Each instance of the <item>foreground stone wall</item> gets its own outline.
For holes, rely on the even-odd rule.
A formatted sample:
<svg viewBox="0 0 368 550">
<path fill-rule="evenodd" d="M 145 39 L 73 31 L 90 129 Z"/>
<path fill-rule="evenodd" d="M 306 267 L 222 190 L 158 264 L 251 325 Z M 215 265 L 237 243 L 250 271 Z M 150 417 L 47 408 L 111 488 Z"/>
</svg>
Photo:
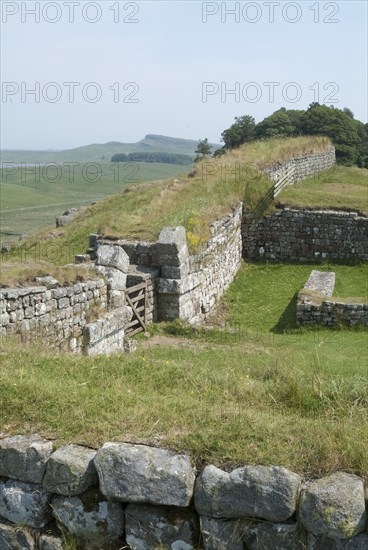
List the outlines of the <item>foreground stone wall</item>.
<svg viewBox="0 0 368 550">
<path fill-rule="evenodd" d="M 107 286 L 105 280 L 101 278 L 64 287 L 51 278 L 47 277 L 43 279 L 45 286 L 9 289 L 1 289 L 0 296 L 1 319 L 0 332 L 1 336 L 8 336 L 18 333 L 27 339 L 38 335 L 64 351 L 81 352 L 83 347 L 83 328 L 107 308 Z"/>
<path fill-rule="evenodd" d="M 106 443 L 97 451 L 77 445 L 67 445 L 54 451 L 52 443 L 36 435 L 10 437 L 0 441 L 0 549 L 5 550 L 61 550 L 65 548 L 64 535 L 75 535 L 81 549 L 96 550 L 126 548 L 133 550 L 169 549 L 174 550 L 305 550 L 362 550 L 368 547 L 367 518 L 364 481 L 358 476 L 339 471 L 317 480 L 304 480 L 297 474 L 285 468 L 276 466 L 246 466 L 227 472 L 210 464 L 197 473 L 188 456 L 163 449 L 124 443 Z"/>
<path fill-rule="evenodd" d="M 354 212 L 350 212 L 326 210 L 313 210 L 284 208 L 266 216 L 258 217 L 251 213 L 244 211 L 242 228 L 243 248 L 243 258 L 254 260 L 264 259 L 282 261 L 301 261 L 327 259 L 334 260 L 351 260 L 355 261 L 368 260 L 368 217 L 361 216 Z"/>
</svg>

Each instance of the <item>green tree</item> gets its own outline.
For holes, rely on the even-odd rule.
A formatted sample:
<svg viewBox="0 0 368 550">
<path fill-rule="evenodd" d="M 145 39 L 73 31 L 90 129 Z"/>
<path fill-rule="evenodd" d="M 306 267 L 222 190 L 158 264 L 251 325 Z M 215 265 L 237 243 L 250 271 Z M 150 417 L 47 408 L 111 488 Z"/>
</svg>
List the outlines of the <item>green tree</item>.
<svg viewBox="0 0 368 550">
<path fill-rule="evenodd" d="M 202 159 L 206 157 L 206 155 L 210 155 L 211 153 L 212 146 L 208 143 L 208 138 L 203 139 L 205 140 L 199 140 L 199 142 L 195 151 L 196 154 L 198 155 L 202 155 Z"/>
<path fill-rule="evenodd" d="M 294 132 L 294 127 L 285 109 L 274 112 L 272 115 L 271 115 L 258 124 L 255 129 L 255 137 L 258 139 L 278 137 L 291 137 Z"/>
<path fill-rule="evenodd" d="M 359 148 L 363 139 L 359 134 L 357 121 L 351 118 L 351 116 L 342 110 L 329 107 L 317 104 L 312 104 L 303 116 L 303 133 L 311 135 L 324 135 L 331 138 L 336 148 L 336 158 L 340 164 L 350 165 L 354 164 L 358 161 L 359 153 Z"/>
<path fill-rule="evenodd" d="M 243 144 L 253 140 L 254 138 L 254 131 L 256 126 L 255 119 L 251 116 L 245 115 L 241 117 L 235 117 L 235 123 L 233 124 L 227 129 L 222 132 L 221 137 L 224 144 L 224 149 L 233 149 L 238 147 Z"/>
</svg>

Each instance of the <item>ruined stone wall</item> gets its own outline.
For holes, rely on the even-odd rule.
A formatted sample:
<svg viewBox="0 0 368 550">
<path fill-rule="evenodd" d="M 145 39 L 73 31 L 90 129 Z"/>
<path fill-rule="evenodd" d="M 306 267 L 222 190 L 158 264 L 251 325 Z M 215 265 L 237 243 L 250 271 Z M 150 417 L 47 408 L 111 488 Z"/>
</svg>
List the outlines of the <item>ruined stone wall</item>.
<svg viewBox="0 0 368 550">
<path fill-rule="evenodd" d="M 130 242 L 123 240 L 109 241 L 92 236 L 91 241 L 97 250 L 99 246 L 113 246 L 122 248 L 129 257 L 130 263 L 138 266 L 138 270 L 152 273 L 150 277 L 154 290 L 150 304 L 148 314 L 159 321 L 181 318 L 193 323 L 201 323 L 207 318 L 233 279 L 241 264 L 242 254 L 241 226 L 242 220 L 242 205 L 240 202 L 230 214 L 212 224 L 210 238 L 199 255 L 189 255 L 185 231 L 184 227 L 165 228 L 161 231 L 158 241 L 154 243 Z M 128 276 L 131 286 L 136 279 L 131 272 Z"/>
<path fill-rule="evenodd" d="M 265 168 L 264 170 L 269 176 L 272 181 L 276 181 L 281 178 L 287 173 L 291 174 L 293 184 L 294 183 L 310 177 L 328 169 L 336 164 L 335 148 L 331 147 L 327 152 L 320 153 L 291 158 L 283 162 Z"/>
<path fill-rule="evenodd" d="M 159 320 L 171 320 L 177 318 L 185 319 L 192 323 L 202 323 L 213 310 L 220 298 L 232 281 L 241 264 L 241 225 L 242 205 L 238 204 L 231 214 L 214 223 L 211 228 L 212 235 L 199 255 L 190 255 L 182 250 L 182 257 L 178 259 L 177 265 L 164 265 L 157 285 L 159 309 Z"/>
<path fill-rule="evenodd" d="M 48 286 L 31 287 L 25 288 L 1 289 L 0 296 L 1 319 L 0 332 L 1 336 L 7 336 L 19 333 L 27 340 L 36 336 L 43 338 L 56 347 L 64 351 L 81 352 L 83 348 L 83 328 L 105 310 L 107 306 L 107 286 L 104 279 L 100 279 L 77 283 L 63 288 L 57 282 Z"/>
<path fill-rule="evenodd" d="M 335 283 L 335 273 L 313 270 L 304 287 L 298 294 L 296 311 L 297 325 L 312 325 L 339 326 L 344 325 L 353 326 L 360 325 L 368 327 L 368 304 L 366 299 L 340 299 L 337 297 L 332 297 Z"/>
<path fill-rule="evenodd" d="M 360 303 L 356 301 L 354 302 L 345 302 L 336 298 L 331 298 L 327 300 L 317 301 L 306 293 L 300 293 L 297 308 L 297 325 L 313 325 L 338 326 L 342 325 L 353 326 L 360 325 L 368 327 L 368 304 L 362 299 Z"/>
<path fill-rule="evenodd" d="M 64 535 L 74 535 L 82 549 L 97 550 L 127 548 L 134 550 L 174 549 L 235 550 L 311 549 L 359 550 L 368 547 L 367 518 L 364 481 L 359 476 L 342 472 L 333 473 L 321 479 L 305 480 L 299 475 L 285 468 L 276 466 L 242 466 L 228 473 L 210 464 L 197 473 L 189 456 L 158 448 L 124 443 L 106 443 L 96 451 L 79 445 L 66 445 L 54 451 L 52 442 L 35 435 L 10 437 L 0 440 L 0 548 L 7 550 L 61 550 L 66 547 Z"/>
<path fill-rule="evenodd" d="M 44 340 L 57 349 L 90 355 L 105 354 L 124 350 L 125 330 L 132 316 L 132 312 L 125 302 L 125 292 L 130 259 L 121 248 L 102 246 L 98 248 L 96 256 L 95 279 L 64 287 L 53 277 L 42 277 L 37 280 L 46 286 L 12 289 L 2 289 L 0 295 L 1 320 L 0 333 L 3 337 L 19 333 L 24 341 L 36 338 Z M 92 264 L 85 268 L 94 267 Z M 96 270 L 104 275 L 99 275 Z"/>
<path fill-rule="evenodd" d="M 243 255 L 245 259 L 256 260 L 263 259 L 281 261 L 301 261 L 327 259 L 332 260 L 351 260 L 355 261 L 368 260 L 368 217 L 361 216 L 354 212 L 350 212 L 326 210 L 316 210 L 284 208 L 266 216 L 258 217 L 251 213 L 244 211 L 242 228 L 243 248 Z"/>
</svg>

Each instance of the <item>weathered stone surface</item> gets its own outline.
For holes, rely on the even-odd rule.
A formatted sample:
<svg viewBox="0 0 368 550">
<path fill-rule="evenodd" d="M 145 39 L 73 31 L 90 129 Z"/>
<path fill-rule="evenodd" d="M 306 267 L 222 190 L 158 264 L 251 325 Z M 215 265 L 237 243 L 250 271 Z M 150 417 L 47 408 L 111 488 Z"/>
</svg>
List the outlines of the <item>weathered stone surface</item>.
<svg viewBox="0 0 368 550">
<path fill-rule="evenodd" d="M 158 242 L 166 244 L 175 244 L 180 248 L 186 244 L 186 229 L 182 226 L 178 226 L 174 227 L 165 227 L 160 231 Z"/>
<path fill-rule="evenodd" d="M 39 550 L 63 550 L 63 543 L 61 538 L 50 535 L 44 534 L 40 536 L 38 544 L 39 548 Z"/>
<path fill-rule="evenodd" d="M 367 550 L 368 546 L 368 534 L 361 534 L 353 538 L 348 540 L 335 538 L 325 537 L 316 537 L 310 533 L 308 536 L 308 541 L 307 550 Z"/>
<path fill-rule="evenodd" d="M 15 526 L 4 522 L 0 524 L 0 550 L 35 550 L 35 545 L 34 540 L 30 533 L 24 528 L 19 526 Z"/>
<path fill-rule="evenodd" d="M 48 462 L 45 475 L 43 482 L 45 489 L 49 492 L 69 496 L 80 494 L 99 482 L 94 464 L 94 460 L 96 451 L 77 445 L 68 445 L 60 448 L 52 454 Z"/>
<path fill-rule="evenodd" d="M 245 531 L 244 538 L 247 550 L 305 550 L 306 546 L 306 543 L 304 535 L 298 528 L 296 524 L 281 524 L 262 523 L 252 526 Z"/>
<path fill-rule="evenodd" d="M 130 321 L 132 314 L 132 309 L 126 306 L 124 306 L 105 315 L 103 318 L 88 324 L 83 329 L 83 336 L 85 344 L 95 344 L 109 334 L 120 330 Z"/>
<path fill-rule="evenodd" d="M 97 266 L 98 271 L 104 274 L 109 290 L 122 291 L 126 289 L 127 278 L 127 274 L 113 267 Z"/>
<path fill-rule="evenodd" d="M 105 542 L 118 539 L 123 535 L 124 529 L 124 512 L 121 504 L 105 501 L 97 491 L 90 491 L 87 493 L 77 497 L 54 497 L 52 501 L 53 514 L 57 520 L 66 531 L 71 534 L 89 539 L 99 539 Z"/>
<path fill-rule="evenodd" d="M 234 520 L 224 520 L 201 516 L 200 519 L 201 532 L 203 545 L 205 550 L 243 550 L 244 548 L 243 538 L 246 527 L 245 521 L 240 519 Z"/>
<path fill-rule="evenodd" d="M 227 473 L 211 465 L 205 468 L 197 479 L 195 487 L 195 507 L 200 514 L 212 517 L 227 518 L 237 518 L 242 517 L 261 518 L 274 522 L 282 522 L 289 518 L 295 511 L 301 478 L 296 474 L 282 467 L 248 466 Z"/>
<path fill-rule="evenodd" d="M 43 276 L 41 277 L 37 277 L 35 278 L 35 282 L 43 286 L 44 286 L 48 289 L 56 288 L 56 287 L 60 286 L 60 284 L 58 280 L 51 276 Z"/>
<path fill-rule="evenodd" d="M 171 548 L 179 550 L 191 550 L 197 547 L 199 539 L 199 520 L 194 511 L 186 508 L 159 507 L 147 505 L 143 505 L 129 504 L 125 511 L 126 540 L 132 550 L 151 550 L 156 547 Z"/>
<path fill-rule="evenodd" d="M 96 264 L 99 265 L 112 268 L 115 268 L 126 274 L 129 268 L 129 257 L 126 253 L 122 248 L 118 246 L 106 245 L 100 245 L 97 250 L 97 257 Z"/>
<path fill-rule="evenodd" d="M 315 536 L 324 536 L 345 539 L 353 537 L 364 531 L 367 523 L 367 514 L 365 509 L 364 490 L 363 481 L 357 476 L 341 472 L 336 473 L 308 483 L 301 496 L 299 508 L 299 518 L 304 527 Z"/>
<path fill-rule="evenodd" d="M 169 505 L 185 507 L 189 505 L 192 497 L 195 478 L 194 472 L 189 458 L 185 455 L 177 454 L 167 450 L 140 445 L 134 445 L 123 443 L 107 443 L 98 450 L 95 461 L 100 481 L 100 487 L 103 494 L 108 498 L 134 503 L 142 502 L 157 505 Z"/>
<path fill-rule="evenodd" d="M 127 306 L 123 306 L 105 315 L 103 318 L 84 326 L 82 330 L 84 347 L 84 354 L 91 356 L 101 354 L 108 354 L 124 350 L 125 329 L 132 316 L 132 309 Z"/>
<path fill-rule="evenodd" d="M 328 297 L 332 296 L 333 294 L 335 282 L 335 272 L 324 272 L 313 269 L 304 288 L 321 294 Z"/>
<path fill-rule="evenodd" d="M 77 218 L 84 209 L 85 208 L 82 207 L 78 208 L 72 208 L 66 211 L 60 216 L 56 218 L 56 226 L 57 228 L 62 227 L 67 224 L 72 222 L 73 220 Z"/>
<path fill-rule="evenodd" d="M 13 480 L 9 480 L 5 482 L 0 482 L 0 516 L 12 522 L 37 528 L 43 527 L 49 523 L 51 515 L 51 511 L 49 505 L 48 494 L 41 485 Z"/>
<path fill-rule="evenodd" d="M 30 435 L 21 435 L 10 437 L 0 440 L 0 476 L 8 477 L 17 479 L 21 481 L 27 481 L 35 483 L 41 483 L 46 469 L 46 463 L 52 452 L 52 442 L 44 439 L 37 434 Z"/>
</svg>

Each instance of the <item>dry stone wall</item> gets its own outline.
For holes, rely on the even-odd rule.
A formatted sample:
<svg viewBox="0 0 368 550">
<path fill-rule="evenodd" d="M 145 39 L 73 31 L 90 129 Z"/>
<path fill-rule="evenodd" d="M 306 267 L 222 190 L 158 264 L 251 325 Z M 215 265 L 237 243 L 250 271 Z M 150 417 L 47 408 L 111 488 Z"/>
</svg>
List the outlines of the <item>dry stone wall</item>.
<svg viewBox="0 0 368 550">
<path fill-rule="evenodd" d="M 207 318 L 233 279 L 241 264 L 242 252 L 241 226 L 242 222 L 242 204 L 238 203 L 230 214 L 211 225 L 212 235 L 199 255 L 190 255 L 188 250 L 185 229 L 181 227 L 166 227 L 161 231 L 158 241 L 154 243 L 134 242 L 119 240 L 114 242 L 100 239 L 95 235 L 91 235 L 90 242 L 94 247 L 94 256 L 100 246 L 108 246 L 122 248 L 129 255 L 130 263 L 136 265 L 128 275 L 130 287 L 140 278 L 134 274 L 138 269 L 142 280 L 144 271 L 151 282 L 153 293 L 150 297 L 148 315 L 159 321 L 181 318 L 193 323 L 201 323 Z"/>
<path fill-rule="evenodd" d="M 336 164 L 335 148 L 331 147 L 330 149 L 322 153 L 312 154 L 291 158 L 286 161 L 265 168 L 264 170 L 269 176 L 272 181 L 276 181 L 287 174 L 292 174 L 292 184 L 305 179 L 306 179 L 323 171 L 327 170 Z"/>
<path fill-rule="evenodd" d="M 1 336 L 8 336 L 19 333 L 26 339 L 38 335 L 57 347 L 65 351 L 81 352 L 83 347 L 83 329 L 97 313 L 105 310 L 107 306 L 107 289 L 106 282 L 101 278 L 64 287 L 60 286 L 58 282 L 49 278 L 45 278 L 44 282 L 46 286 L 6 289 L 1 289 L 0 296 L 1 318 Z"/>
<path fill-rule="evenodd" d="M 97 550 L 127 548 L 134 550 L 192 550 L 196 549 L 211 550 L 362 550 L 368 548 L 367 513 L 364 481 L 358 476 L 339 471 L 321 479 L 307 480 L 286 468 L 275 466 L 244 466 L 228 472 L 211 465 L 198 472 L 187 455 L 149 446 L 124 443 L 106 443 L 96 451 L 79 445 L 66 445 L 55 450 L 52 443 L 35 434 L 0 439 L 0 549 L 5 550 L 62 550 L 66 547 L 65 536 L 75 536 L 80 549 Z"/>
<path fill-rule="evenodd" d="M 355 300 L 342 300 L 338 298 L 332 298 L 335 280 L 335 273 L 323 272 L 313 270 L 305 286 L 298 294 L 296 315 L 298 325 L 312 325 L 319 324 L 329 326 L 337 326 L 344 325 L 353 326 L 357 325 L 368 326 L 368 304 L 363 298 L 361 301 Z"/>
<path fill-rule="evenodd" d="M 83 353 L 87 355 L 106 354 L 124 350 L 125 338 L 125 330 L 132 316 L 132 312 L 125 302 L 125 292 L 130 259 L 121 248 L 100 246 L 96 258 L 96 267 L 103 275 L 89 281 L 77 283 L 63 288 L 57 280 L 51 277 L 38 278 L 38 282 L 42 283 L 46 286 L 15 289 L 2 289 L 0 295 L 0 336 L 20 334 L 23 339 L 28 340 L 35 337 L 39 337 L 58 349 L 75 353 Z"/>
<path fill-rule="evenodd" d="M 251 213 L 244 211 L 242 228 L 243 242 L 243 255 L 245 259 L 256 260 L 263 259 L 279 261 L 301 261 L 327 259 L 332 260 L 348 260 L 357 261 L 368 260 L 368 217 L 362 216 L 354 212 L 282 208 L 267 216 L 258 217 Z"/>
</svg>

